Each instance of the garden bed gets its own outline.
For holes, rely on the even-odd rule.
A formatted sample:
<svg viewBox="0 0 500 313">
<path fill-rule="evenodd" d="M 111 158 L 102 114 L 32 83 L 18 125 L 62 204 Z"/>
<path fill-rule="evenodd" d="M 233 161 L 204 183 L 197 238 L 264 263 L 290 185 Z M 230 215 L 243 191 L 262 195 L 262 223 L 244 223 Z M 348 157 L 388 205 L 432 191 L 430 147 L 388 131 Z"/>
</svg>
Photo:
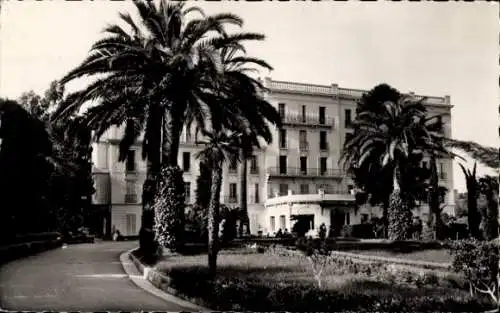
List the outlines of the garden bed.
<svg viewBox="0 0 500 313">
<path fill-rule="evenodd" d="M 384 250 L 354 250 L 348 251 L 351 253 L 363 255 L 393 258 L 408 260 L 416 261 L 433 262 L 438 263 L 449 264 L 452 262 L 452 258 L 448 251 L 444 249 L 432 249 L 428 250 L 413 251 L 407 253 L 401 252 L 396 252 Z"/>
<path fill-rule="evenodd" d="M 367 311 L 461 311 L 479 312 L 491 309 L 492 305 L 487 298 L 474 299 L 470 297 L 465 284 L 458 281 L 442 279 L 431 275 L 418 276 L 411 274 L 401 277 L 387 271 L 381 271 L 381 265 L 375 266 L 368 264 L 341 261 L 326 266 L 324 270 L 322 288 L 318 288 L 311 272 L 311 265 L 305 257 L 293 256 L 284 256 L 273 253 L 253 253 L 251 249 L 243 249 L 239 253 L 223 251 L 218 260 L 218 275 L 214 282 L 207 277 L 207 255 L 185 256 L 168 256 L 156 265 L 155 270 L 167 276 L 167 280 L 156 284 L 166 290 L 173 287 L 181 296 L 193 299 L 200 299 L 206 307 L 216 310 L 287 311 L 339 311 L 344 310 Z"/>
</svg>

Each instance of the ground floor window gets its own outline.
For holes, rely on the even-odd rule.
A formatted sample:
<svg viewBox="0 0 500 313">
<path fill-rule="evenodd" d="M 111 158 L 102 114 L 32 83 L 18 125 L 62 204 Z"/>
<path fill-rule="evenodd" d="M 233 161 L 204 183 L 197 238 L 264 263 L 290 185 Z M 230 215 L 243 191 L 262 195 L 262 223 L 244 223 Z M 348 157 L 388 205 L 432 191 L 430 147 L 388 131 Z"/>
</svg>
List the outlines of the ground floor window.
<svg viewBox="0 0 500 313">
<path fill-rule="evenodd" d="M 275 230 L 275 218 L 276 217 L 272 216 L 270 218 L 270 228 L 273 233 Z"/>
<path fill-rule="evenodd" d="M 126 214 L 126 227 L 127 235 L 136 235 L 136 214 Z"/>
<path fill-rule="evenodd" d="M 286 219 L 285 215 L 280 215 L 280 227 L 283 231 L 286 227 Z"/>
</svg>

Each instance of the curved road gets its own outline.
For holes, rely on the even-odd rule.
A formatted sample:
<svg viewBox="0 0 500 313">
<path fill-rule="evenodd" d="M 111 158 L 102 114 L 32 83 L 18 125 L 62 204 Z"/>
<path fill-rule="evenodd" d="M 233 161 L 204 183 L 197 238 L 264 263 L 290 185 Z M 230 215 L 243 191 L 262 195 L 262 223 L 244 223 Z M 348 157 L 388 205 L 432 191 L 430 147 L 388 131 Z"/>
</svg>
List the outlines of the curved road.
<svg viewBox="0 0 500 313">
<path fill-rule="evenodd" d="M 136 286 L 129 278 L 125 272 L 119 260 L 120 254 L 137 246 L 137 242 L 97 242 L 93 244 L 84 244 L 70 245 L 66 248 L 60 248 L 11 262 L 0 267 L 0 308 L 8 310 L 51 311 L 180 311 L 190 311 L 189 309 L 159 298 Z"/>
</svg>

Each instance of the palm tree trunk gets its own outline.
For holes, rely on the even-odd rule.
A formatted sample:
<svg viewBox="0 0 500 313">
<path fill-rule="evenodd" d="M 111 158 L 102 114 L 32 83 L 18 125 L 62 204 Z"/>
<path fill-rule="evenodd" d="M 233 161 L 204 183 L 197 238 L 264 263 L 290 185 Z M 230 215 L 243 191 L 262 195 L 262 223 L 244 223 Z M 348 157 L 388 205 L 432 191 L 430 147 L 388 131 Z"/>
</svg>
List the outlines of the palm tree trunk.
<svg viewBox="0 0 500 313">
<path fill-rule="evenodd" d="M 478 209 L 477 200 L 477 182 L 475 177 L 470 177 L 466 179 L 468 180 L 467 185 L 468 215 L 468 219 L 469 229 L 471 236 L 479 240 L 481 237 L 479 226 L 480 222 L 480 214 Z"/>
<path fill-rule="evenodd" d="M 240 175 L 241 191 L 241 197 L 240 201 L 241 207 L 241 214 L 239 226 L 239 236 L 242 237 L 243 233 L 243 225 L 246 225 L 247 234 L 250 232 L 248 220 L 248 213 L 247 190 L 247 156 L 242 148 L 240 151 L 240 158 L 242 161 L 242 166 Z"/>
<path fill-rule="evenodd" d="M 217 256 L 219 248 L 219 239 L 218 235 L 219 231 L 219 215 L 220 195 L 222 180 L 222 164 L 217 164 L 212 170 L 212 180 L 210 201 L 208 209 L 208 226 L 207 224 L 208 232 L 208 263 L 210 276 L 214 278 L 216 274 L 217 264 Z"/>
<path fill-rule="evenodd" d="M 178 165 L 178 161 L 177 161 L 179 150 L 180 137 L 182 130 L 183 122 L 181 117 L 177 114 L 170 112 L 170 110 L 165 110 L 163 117 L 163 123 L 162 146 L 162 166 L 170 166 L 174 167 Z"/>
<path fill-rule="evenodd" d="M 439 187 L 439 183 L 437 169 L 437 161 L 435 155 L 432 155 L 430 160 L 431 172 L 430 183 L 431 187 L 431 191 L 429 204 L 428 225 L 430 227 L 434 226 L 435 239 L 441 239 L 442 222 L 440 214 Z"/>
</svg>

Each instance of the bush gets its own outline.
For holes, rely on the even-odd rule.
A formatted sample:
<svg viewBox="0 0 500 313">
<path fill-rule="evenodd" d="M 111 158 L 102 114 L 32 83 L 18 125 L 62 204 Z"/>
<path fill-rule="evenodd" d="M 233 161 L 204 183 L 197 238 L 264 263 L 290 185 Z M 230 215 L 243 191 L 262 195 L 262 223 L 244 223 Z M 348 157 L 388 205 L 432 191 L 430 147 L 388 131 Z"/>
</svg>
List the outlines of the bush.
<svg viewBox="0 0 500 313">
<path fill-rule="evenodd" d="M 271 283 L 253 280 L 247 280 L 237 277 L 220 277 L 210 281 L 207 269 L 203 267 L 183 267 L 170 268 L 168 275 L 171 279 L 169 285 L 187 297 L 203 298 L 206 306 L 214 310 L 233 311 L 330 311 L 339 311 L 350 310 L 359 312 L 376 311 L 407 311 L 434 312 L 438 311 L 471 312 L 480 312 L 491 308 L 491 304 L 481 300 L 471 298 L 446 295 L 438 296 L 411 296 L 399 294 L 367 294 L 362 290 L 341 292 L 333 290 L 323 290 L 311 285 L 306 285 L 294 283 Z"/>
<path fill-rule="evenodd" d="M 473 239 L 471 240 L 463 240 L 450 243 L 450 251 L 453 256 L 453 260 L 452 267 L 455 272 L 463 274 L 467 280 L 470 286 L 471 296 L 478 292 L 489 294 L 493 301 L 499 303 L 498 292 L 499 285 L 497 280 L 499 271 L 499 246 L 498 241 L 484 242 Z"/>
<path fill-rule="evenodd" d="M 185 196 L 184 183 L 182 175 L 182 170 L 178 167 L 164 167 L 161 171 L 158 182 L 159 182 L 155 202 L 153 206 L 155 213 L 155 218 L 154 229 L 156 239 L 160 245 L 174 251 L 182 247 L 183 243 L 185 214 L 184 210 L 185 206 Z"/>
<path fill-rule="evenodd" d="M 365 223 L 367 224 L 362 224 L 344 225 L 341 231 L 341 236 L 343 237 L 354 238 L 358 238 L 369 239 L 374 238 L 374 225 L 370 223 Z"/>
</svg>

